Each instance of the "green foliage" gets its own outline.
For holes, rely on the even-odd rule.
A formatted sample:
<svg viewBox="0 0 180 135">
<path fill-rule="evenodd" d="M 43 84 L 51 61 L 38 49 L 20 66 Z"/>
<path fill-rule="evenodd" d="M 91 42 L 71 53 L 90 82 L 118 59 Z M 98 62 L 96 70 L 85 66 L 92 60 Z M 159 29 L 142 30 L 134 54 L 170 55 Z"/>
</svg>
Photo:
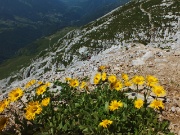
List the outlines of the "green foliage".
<svg viewBox="0 0 180 135">
<path fill-rule="evenodd" d="M 73 79 L 69 79 L 71 80 L 65 82 L 55 81 L 52 87 L 47 84 L 49 83 L 40 84 L 40 85 L 32 83 L 36 81 L 31 81 L 25 85 L 25 94 L 28 100 L 25 104 L 20 98 L 21 104 L 23 103 L 23 107 L 17 112 L 13 113 L 15 117 L 15 121 L 19 128 L 14 128 L 20 132 L 24 134 L 45 135 L 57 135 L 61 134 L 63 135 L 70 134 L 74 135 L 79 134 L 107 134 L 112 135 L 123 134 L 127 135 L 132 134 L 136 135 L 157 134 L 171 134 L 168 128 L 170 122 L 166 120 L 160 121 L 158 117 L 158 113 L 161 112 L 161 109 L 156 111 L 152 108 L 148 107 L 150 103 L 145 99 L 148 97 L 149 86 L 145 86 L 143 89 L 139 89 L 137 84 L 137 90 L 135 91 L 139 92 L 143 90 L 148 91 L 144 93 L 145 100 L 143 105 L 139 108 L 135 107 L 135 102 L 138 98 L 131 99 L 127 98 L 126 93 L 134 90 L 129 87 L 125 87 L 120 90 L 116 90 L 111 88 L 111 84 L 107 80 L 103 81 L 101 80 L 98 84 L 93 86 L 90 90 L 87 85 L 83 88 L 79 87 L 74 87 L 72 84 Z M 50 103 L 46 106 L 42 107 L 42 112 L 36 115 L 35 119 L 29 120 L 23 118 L 18 115 L 24 113 L 24 108 L 25 106 L 27 111 L 27 104 L 31 101 L 37 101 L 41 102 L 45 97 L 50 97 Z M 123 106 L 118 108 L 114 111 L 110 110 L 111 102 L 115 100 L 123 102 Z M 41 95 L 37 95 L 37 89 L 43 85 L 46 85 L 46 90 Z M 105 128 L 99 124 L 106 119 L 110 120 L 113 122 Z M 4 134 L 7 133 L 11 133 L 11 130 L 5 130 Z M 86 76 L 83 80 L 89 80 Z M 55 89 L 59 87 L 62 90 Z"/>
</svg>

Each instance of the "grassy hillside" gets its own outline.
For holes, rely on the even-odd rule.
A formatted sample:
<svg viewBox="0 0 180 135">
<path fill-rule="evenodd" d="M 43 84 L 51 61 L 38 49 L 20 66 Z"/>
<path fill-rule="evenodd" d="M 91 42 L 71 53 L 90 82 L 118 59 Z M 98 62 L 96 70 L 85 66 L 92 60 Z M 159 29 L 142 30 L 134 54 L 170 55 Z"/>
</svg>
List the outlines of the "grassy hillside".
<svg viewBox="0 0 180 135">
<path fill-rule="evenodd" d="M 27 67 L 31 62 L 34 59 L 38 56 L 46 52 L 47 53 L 49 48 L 61 38 L 67 33 L 73 29 L 75 29 L 72 27 L 68 27 L 50 36 L 41 38 L 37 40 L 31 44 L 30 44 L 26 47 L 21 49 L 16 56 L 8 60 L 0 65 L 0 79 L 2 79 L 8 76 L 13 72 L 15 72 L 19 70 L 23 67 Z"/>
<path fill-rule="evenodd" d="M 54 34 L 57 36 L 52 36 L 39 41 L 40 43 L 33 45 L 28 46 L 28 48 L 20 50 L 18 55 L 26 56 L 24 62 L 27 59 L 33 58 L 33 63 L 27 62 L 28 68 L 25 68 L 26 70 L 21 71 L 20 74 L 26 74 L 26 78 L 30 76 L 27 72 L 27 70 L 33 75 L 37 75 L 41 76 L 47 71 L 51 71 L 52 68 L 55 72 L 58 70 L 67 66 L 73 62 L 80 60 L 86 60 L 90 56 L 95 55 L 104 50 L 114 45 L 120 45 L 124 46 L 127 44 L 136 43 L 142 43 L 145 45 L 155 45 L 155 47 L 164 47 L 171 48 L 172 43 L 176 43 L 177 37 L 178 27 L 177 27 L 179 12 L 179 4 L 178 0 L 158 0 L 156 1 L 152 0 L 147 1 L 143 1 L 139 2 L 132 1 L 127 4 L 104 16 L 80 28 L 73 30 L 63 37 L 64 38 L 59 39 L 58 33 Z M 10 62 L 3 65 L 0 70 L 2 74 L 1 78 L 5 77 L 7 66 Z M 14 70 L 27 65 L 22 64 L 15 64 Z M 79 50 L 83 48 L 84 46 L 87 49 L 81 53 Z M 38 56 L 36 50 L 42 51 Z M 35 56 L 30 57 L 29 54 L 36 54 L 36 58 Z M 43 44 L 44 47 L 40 46 L 37 44 Z M 48 49 L 42 50 L 47 47 Z M 8 74 L 11 72 L 9 69 Z M 13 67 L 13 65 L 9 67 Z"/>
</svg>

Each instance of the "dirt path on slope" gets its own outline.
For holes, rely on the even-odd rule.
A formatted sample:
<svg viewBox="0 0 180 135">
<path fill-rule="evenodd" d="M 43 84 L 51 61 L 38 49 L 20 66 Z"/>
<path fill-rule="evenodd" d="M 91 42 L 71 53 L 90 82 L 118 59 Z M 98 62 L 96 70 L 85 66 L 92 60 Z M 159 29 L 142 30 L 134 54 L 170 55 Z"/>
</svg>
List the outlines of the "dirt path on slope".
<svg viewBox="0 0 180 135">
<path fill-rule="evenodd" d="M 142 7 L 144 3 L 144 2 L 140 4 L 140 9 L 143 13 L 148 15 L 150 26 L 151 24 L 150 33 L 151 37 L 150 40 L 152 43 L 153 39 L 153 36 L 152 38 L 154 27 L 154 25 L 152 21 L 152 15 L 148 12 Z M 146 0 L 146 2 L 147 2 L 147 1 Z"/>
</svg>

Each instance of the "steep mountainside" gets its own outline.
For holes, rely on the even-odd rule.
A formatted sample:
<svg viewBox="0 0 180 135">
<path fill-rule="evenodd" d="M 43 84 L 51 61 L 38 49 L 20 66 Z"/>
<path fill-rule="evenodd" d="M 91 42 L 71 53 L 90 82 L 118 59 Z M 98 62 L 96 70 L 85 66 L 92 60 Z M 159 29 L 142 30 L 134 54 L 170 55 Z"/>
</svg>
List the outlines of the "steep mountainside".
<svg viewBox="0 0 180 135">
<path fill-rule="evenodd" d="M 116 1 L 103 2 L 99 3 L 94 1 L 92 5 L 88 5 L 89 1 L 82 2 L 77 0 L 75 0 L 77 5 L 72 7 L 71 3 L 68 3 L 62 0 L 12 0 L 14 1 L 8 0 L 0 0 L 0 57 L 0 64 L 4 60 L 12 56 L 21 48 L 25 46 L 30 43 L 36 39 L 50 34 L 67 26 L 69 26 L 86 23 L 93 20 L 97 18 L 114 8 L 114 6 L 110 4 Z M 96 9 L 100 9 L 98 16 L 94 16 L 92 11 Z M 122 2 L 116 3 L 116 7 L 130 0 L 123 0 Z M 107 11 L 104 8 L 104 6 L 108 6 Z M 91 17 L 90 19 L 87 15 L 87 11 Z M 82 23 L 79 21 L 85 16 L 87 17 L 82 19 Z M 104 0 L 99 0 L 102 1 Z"/>
<path fill-rule="evenodd" d="M 75 13 L 79 11 L 79 16 L 81 16 L 81 18 L 75 23 L 78 25 L 86 24 L 86 23 L 96 19 L 101 16 L 115 8 L 126 3 L 130 1 L 131 0 L 97 0 L 99 1 L 95 0 L 60 0 L 62 1 L 67 5 L 69 5 L 69 14 L 72 14 L 73 11 Z"/>
<path fill-rule="evenodd" d="M 48 49 L 42 51 L 37 58 L 34 58 L 29 66 L 23 68 L 14 75 L 13 75 L 8 78 L 1 81 L 1 89 L 10 89 L 7 86 L 14 81 L 13 85 L 17 85 L 16 81 L 24 79 L 27 80 L 33 78 L 39 79 L 39 78 L 43 79 L 43 77 L 48 75 L 52 76 L 47 79 L 53 79 L 53 75 L 66 69 L 70 65 L 80 60 L 86 60 L 103 51 L 113 46 L 119 46 L 124 47 L 128 49 L 128 44 L 135 43 L 142 43 L 148 46 L 158 47 L 165 50 L 178 49 L 180 46 L 180 36 L 179 27 L 180 23 L 179 6 L 179 0 L 149 0 L 147 1 L 136 2 L 134 1 L 129 3 L 122 7 L 120 7 L 93 22 L 90 23 L 79 29 L 74 30 L 70 32 L 56 43 Z"/>
</svg>

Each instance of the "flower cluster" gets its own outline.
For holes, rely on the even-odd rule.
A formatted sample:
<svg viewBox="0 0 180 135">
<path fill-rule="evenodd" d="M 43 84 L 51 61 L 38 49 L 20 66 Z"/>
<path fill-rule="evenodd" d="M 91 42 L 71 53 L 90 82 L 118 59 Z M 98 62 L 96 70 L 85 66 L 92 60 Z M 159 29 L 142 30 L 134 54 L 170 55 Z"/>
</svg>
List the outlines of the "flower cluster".
<svg viewBox="0 0 180 135">
<path fill-rule="evenodd" d="M 77 134 L 80 132 L 83 134 L 94 134 L 129 133 L 133 133 L 136 129 L 138 133 L 147 133 L 146 131 L 141 132 L 142 128 L 141 122 L 147 124 L 145 127 L 151 126 L 151 128 L 144 129 L 149 131 L 154 128 L 152 135 L 156 130 L 160 133 L 154 125 L 150 125 L 154 120 L 154 112 L 159 112 L 159 110 L 164 109 L 164 105 L 162 101 L 157 98 L 167 95 L 165 89 L 159 85 L 158 80 L 155 76 L 149 75 L 145 77 L 138 75 L 131 77 L 124 73 L 119 76 L 114 74 L 109 75 L 105 72 L 106 66 L 100 66 L 93 79 L 93 85 L 87 82 L 87 78 L 79 80 L 74 78 L 66 77 L 65 82 L 55 81 L 52 86 L 50 82 L 44 83 L 43 81 L 31 80 L 25 84 L 24 88 L 17 88 L 8 93 L 8 97 L 0 102 L 0 113 L 6 113 L 5 109 L 12 105 L 16 105 L 20 108 L 18 113 L 17 109 L 11 113 L 15 116 L 14 120 L 18 121 L 16 126 L 19 124 L 18 130 L 23 130 L 22 133 L 39 134 L 54 134 L 58 133 L 63 134 Z M 8 117 L 0 117 L 0 130 L 3 130 L 7 126 Z M 144 95 L 144 98 L 136 97 L 133 99 L 128 99 L 126 95 L 128 92 Z M 154 94 L 155 99 L 151 101 L 147 101 L 148 96 L 150 96 L 150 92 Z M 84 91 L 92 88 L 96 88 L 94 90 Z M 154 123 L 160 127 L 158 123 Z M 7 110 L 11 112 L 11 109 Z"/>
<path fill-rule="evenodd" d="M 142 85 L 146 82 L 145 81 L 143 76 L 136 76 L 138 75 L 134 76 L 132 80 L 134 84 L 138 85 Z"/>
<path fill-rule="evenodd" d="M 80 82 L 76 79 L 73 79 L 69 77 L 66 77 L 65 79 L 66 81 L 69 85 L 70 86 L 73 88 L 77 88 L 78 86 L 81 90 L 84 89 L 89 89 L 87 87 L 87 83 L 84 81 Z"/>
<path fill-rule="evenodd" d="M 49 105 L 50 101 L 50 97 L 46 97 L 48 98 L 44 98 L 41 102 L 40 104 L 39 101 L 32 101 L 28 103 L 25 109 L 26 110 L 25 114 L 25 118 L 28 120 L 34 120 L 36 115 L 41 113 L 43 109 L 43 105 L 45 107 Z"/>
<path fill-rule="evenodd" d="M 149 89 L 157 96 L 155 97 L 165 96 L 166 94 L 166 93 L 163 87 L 158 84 L 158 80 L 156 77 L 149 75 L 145 78 L 142 76 L 135 75 L 135 76 L 131 78 L 133 79 L 129 79 L 129 76 L 123 72 L 121 76 L 122 80 L 122 81 L 119 80 L 116 75 L 111 75 L 107 77 L 107 74 L 105 72 L 101 73 L 97 73 L 94 78 L 94 84 L 99 84 L 102 80 L 102 82 L 106 80 L 106 77 L 107 79 L 109 83 L 109 89 L 111 90 L 115 90 L 119 91 L 119 90 L 123 89 L 123 86 L 128 87 L 132 86 L 133 85 L 137 86 L 140 85 L 148 85 L 146 86 L 151 88 Z M 160 109 L 164 109 L 164 105 L 162 101 L 155 99 L 149 105 L 149 107 L 159 110 Z M 115 100 L 111 101 L 109 108 L 110 111 L 114 111 L 118 109 L 119 107 L 123 107 L 123 102 Z M 144 104 L 144 100 L 142 99 L 135 99 L 134 102 L 134 107 L 138 109 L 143 108 Z M 100 125 L 104 127 L 107 128 L 108 122 L 107 120 L 104 121 L 99 124 Z M 104 75 L 105 77 L 103 77 Z"/>
</svg>

